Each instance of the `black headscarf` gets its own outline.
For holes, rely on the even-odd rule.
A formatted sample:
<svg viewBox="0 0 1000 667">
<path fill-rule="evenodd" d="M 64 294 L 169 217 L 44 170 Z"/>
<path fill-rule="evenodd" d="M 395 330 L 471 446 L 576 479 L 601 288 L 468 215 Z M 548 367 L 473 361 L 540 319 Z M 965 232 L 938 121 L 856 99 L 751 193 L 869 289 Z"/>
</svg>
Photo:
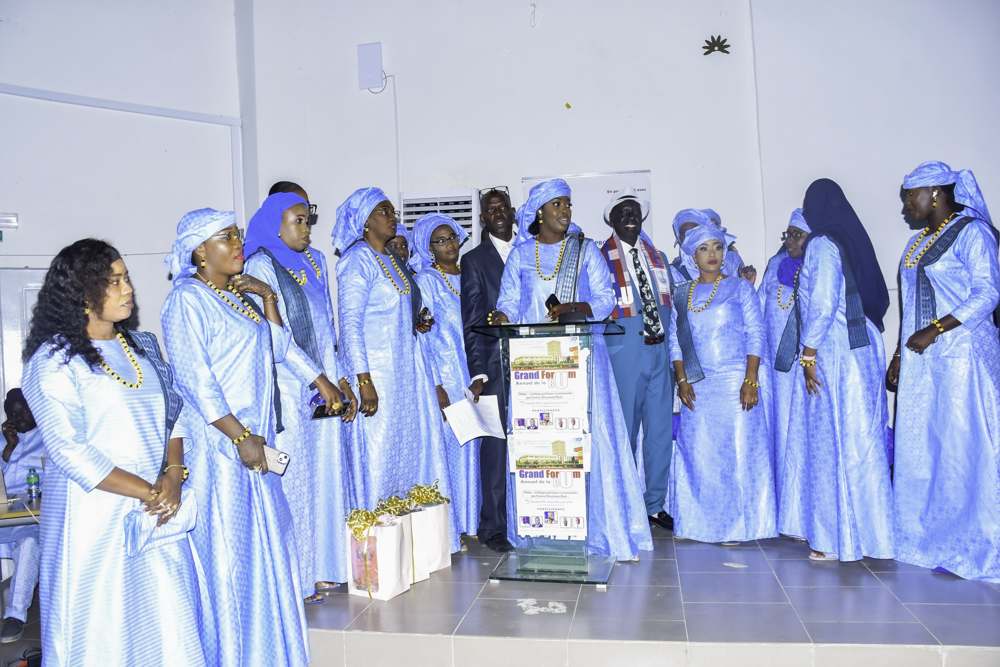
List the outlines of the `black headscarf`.
<svg viewBox="0 0 1000 667">
<path fill-rule="evenodd" d="M 890 303 L 887 287 L 871 241 L 863 225 L 839 185 L 830 179 L 820 179 L 813 182 L 806 191 L 802 212 L 811 230 L 809 239 L 825 235 L 838 243 L 846 256 L 841 259 L 849 264 L 858 286 L 865 315 L 880 331 L 884 331 L 883 319 Z"/>
</svg>

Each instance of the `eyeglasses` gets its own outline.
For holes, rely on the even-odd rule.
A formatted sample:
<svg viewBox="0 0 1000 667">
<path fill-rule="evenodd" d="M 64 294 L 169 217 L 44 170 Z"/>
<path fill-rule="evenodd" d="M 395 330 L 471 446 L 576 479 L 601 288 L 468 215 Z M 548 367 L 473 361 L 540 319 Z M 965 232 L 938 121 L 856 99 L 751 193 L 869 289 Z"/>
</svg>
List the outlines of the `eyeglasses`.
<svg viewBox="0 0 1000 667">
<path fill-rule="evenodd" d="M 509 198 L 509 190 L 507 186 L 496 186 L 491 188 L 481 189 L 479 191 L 480 200 L 481 199 L 491 194 L 496 193 L 500 193 L 505 195 Z"/>
<path fill-rule="evenodd" d="M 318 213 L 317 215 L 318 208 L 316 204 L 309 204 L 309 217 L 306 223 L 311 227 L 316 225 L 318 220 Z"/>
<path fill-rule="evenodd" d="M 400 211 L 396 210 L 384 206 L 375 210 L 381 215 L 387 218 L 391 216 L 398 220 L 401 215 Z"/>
<path fill-rule="evenodd" d="M 241 244 L 245 238 L 245 233 L 244 229 L 240 228 L 235 231 L 227 231 L 219 233 L 213 236 L 214 239 L 222 240 L 231 245 L 237 240 L 239 240 Z"/>
<path fill-rule="evenodd" d="M 458 235 L 452 234 L 449 236 L 444 238 L 434 239 L 429 242 L 440 246 L 444 246 L 448 244 L 457 243 L 459 239 Z"/>
<path fill-rule="evenodd" d="M 782 233 L 781 238 L 782 242 L 783 241 L 787 240 L 790 236 L 794 241 L 798 241 L 808 236 L 808 233 L 803 231 L 787 232 L 787 231 Z"/>
</svg>

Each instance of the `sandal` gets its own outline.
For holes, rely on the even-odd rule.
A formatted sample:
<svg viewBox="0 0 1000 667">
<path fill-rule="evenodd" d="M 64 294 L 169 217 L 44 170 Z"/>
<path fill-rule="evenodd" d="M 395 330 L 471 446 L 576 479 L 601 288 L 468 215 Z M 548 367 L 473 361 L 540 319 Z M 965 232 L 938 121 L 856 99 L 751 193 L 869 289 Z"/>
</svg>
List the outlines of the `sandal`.
<svg viewBox="0 0 1000 667">
<path fill-rule="evenodd" d="M 315 583 L 315 588 L 317 591 L 332 590 L 337 588 L 341 586 L 341 584 L 336 582 L 324 581 L 320 581 Z"/>
<path fill-rule="evenodd" d="M 321 603 L 325 601 L 325 597 L 319 594 L 314 594 L 303 599 L 305 604 L 312 604 Z"/>
<path fill-rule="evenodd" d="M 725 541 L 720 543 L 722 546 L 729 547 L 739 546 L 742 543 L 739 541 Z"/>
<path fill-rule="evenodd" d="M 809 555 L 809 559 L 813 561 L 823 562 L 826 561 L 839 561 L 839 558 L 838 554 L 832 553 L 826 553 L 812 550 Z"/>
</svg>

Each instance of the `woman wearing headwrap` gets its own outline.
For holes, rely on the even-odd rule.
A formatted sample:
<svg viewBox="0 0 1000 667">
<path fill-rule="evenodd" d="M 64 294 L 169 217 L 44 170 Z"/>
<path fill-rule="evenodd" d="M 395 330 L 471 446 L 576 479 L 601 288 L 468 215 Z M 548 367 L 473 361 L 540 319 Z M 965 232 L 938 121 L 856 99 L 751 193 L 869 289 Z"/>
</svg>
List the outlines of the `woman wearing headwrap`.
<svg viewBox="0 0 1000 667">
<path fill-rule="evenodd" d="M 1000 342 L 994 316 L 1000 298 L 997 233 L 971 170 L 953 172 L 947 164 L 927 161 L 904 179 L 907 209 L 913 219 L 927 226 L 908 242 L 900 266 L 901 297 L 903 312 L 900 341 L 888 372 L 889 381 L 898 385 L 894 472 L 897 560 L 958 575 L 964 578 L 1000 582 L 1000 376 Z"/>
<path fill-rule="evenodd" d="M 233 213 L 203 209 L 188 213 L 181 219 L 171 255 L 167 259 L 175 283 L 161 310 L 161 322 L 177 388 L 188 408 L 181 420 L 191 437 L 189 485 L 194 489 L 200 512 L 192 538 L 203 571 L 201 636 L 210 664 L 228 667 L 259 665 L 303 665 L 309 661 L 308 640 L 292 517 L 278 475 L 269 475 L 263 445 L 273 445 L 281 422 L 275 363 L 286 364 L 303 384 L 319 380 L 317 365 L 294 344 L 282 324 L 275 291 L 258 279 L 243 274 L 244 259 L 241 235 Z M 263 313 L 246 293 L 263 298 Z M 289 463 L 289 475 L 298 474 L 294 457 Z"/>
<path fill-rule="evenodd" d="M 787 230 L 782 235 L 783 244 L 779 252 L 769 261 L 758 293 L 762 306 L 767 343 L 766 365 L 773 368 L 784 332 L 789 323 L 789 318 L 795 314 L 793 307 L 797 297 L 796 282 L 803 262 L 804 246 L 810 230 L 808 224 L 802 216 L 802 208 L 793 210 Z M 771 425 L 774 441 L 775 485 L 779 507 L 781 503 L 781 489 L 785 449 L 792 394 L 805 392 L 805 381 L 803 375 L 790 367 L 783 372 L 771 372 L 773 384 L 770 391 L 772 421 Z"/>
<path fill-rule="evenodd" d="M 394 253 L 409 267 L 414 253 L 411 247 L 411 234 L 404 224 L 397 224 L 397 235 L 395 236 L 386 243 L 386 248 L 390 251 Z"/>
<path fill-rule="evenodd" d="M 519 227 L 517 243 L 506 262 L 496 311 L 489 316 L 494 325 L 504 321 L 528 323 L 544 322 L 572 309 L 585 313 L 591 322 L 609 317 L 616 304 L 609 268 L 601 252 L 589 238 L 582 243 L 572 234 L 579 228 L 571 223 L 570 187 L 560 178 L 534 185 L 526 202 L 517 212 Z M 652 550 L 652 541 L 644 502 L 607 350 L 602 335 L 593 336 L 593 391 L 598 400 L 592 401 L 590 495 L 588 540 L 591 552 L 624 560 L 636 559 L 639 550 Z M 550 309 L 544 303 L 554 293 L 562 304 Z M 508 531 L 513 542 L 516 526 L 509 522 Z M 572 286 L 579 266 L 579 277 L 576 295 Z M 509 504 L 515 495 L 508 493 Z"/>
<path fill-rule="evenodd" d="M 398 234 L 397 215 L 385 194 L 378 188 L 357 189 L 338 209 L 333 243 L 343 254 L 337 265 L 341 371 L 357 381 L 361 417 L 354 422 L 357 440 L 352 460 L 355 487 L 361 509 L 374 510 L 378 500 L 420 484 L 438 483 L 443 496 L 452 497 L 442 420 L 433 380 L 433 369 L 428 368 L 416 337 L 420 313 L 429 310 L 421 304 L 418 287 L 401 259 L 386 248 L 386 243 Z M 457 503 L 450 503 L 452 552 L 461 549 Z"/>
<path fill-rule="evenodd" d="M 729 242 L 727 246 L 726 257 L 727 267 L 736 267 L 736 275 L 749 281 L 751 285 L 755 284 L 757 270 L 751 265 L 746 265 L 736 248 L 736 236 L 729 234 Z M 721 216 L 711 208 L 701 209 L 716 227 L 720 229 L 723 233 L 727 233 L 727 229 L 721 225 Z"/>
<path fill-rule="evenodd" d="M 672 299 L 676 317 L 671 318 L 669 342 L 681 407 L 678 435 L 673 454 L 666 511 L 674 518 L 674 534 L 678 537 L 728 545 L 775 536 L 776 514 L 771 434 L 768 421 L 770 377 L 766 367 L 760 369 L 760 361 L 767 351 L 759 299 L 748 281 L 724 274 L 727 236 L 713 224 L 696 226 L 687 232 L 681 249 L 685 259 L 698 269 L 698 279 L 677 286 Z"/>
<path fill-rule="evenodd" d="M 724 236 L 727 247 L 735 243 L 736 238 L 726 232 L 710 214 L 719 215 L 710 209 L 685 209 L 678 212 L 673 221 L 672 226 L 675 236 L 675 245 L 679 246 L 683 243 L 687 233 L 692 229 L 699 225 L 708 227 L 720 231 Z M 670 269 L 672 281 L 678 283 L 698 278 L 699 273 L 693 262 L 692 258 L 683 252 L 679 252 L 678 256 L 671 262 Z M 727 271 L 732 275 L 743 277 L 753 285 L 756 278 L 756 270 L 751 267 L 744 267 L 742 259 L 735 250 L 726 250 L 722 271 Z"/>
<path fill-rule="evenodd" d="M 249 223 L 243 251 L 247 257 L 244 273 L 263 281 L 277 294 L 280 318 L 290 329 L 297 348 L 307 355 L 321 374 L 313 385 L 302 381 L 285 363 L 276 366 L 284 430 L 276 436 L 275 447 L 291 456 L 291 472 L 282 478 L 282 486 L 293 514 L 303 596 L 307 603 L 324 601 L 315 591 L 328 589 L 347 579 L 345 532 L 341 524 L 353 505 L 347 442 L 349 433 L 342 423 L 352 421 L 357 411 L 357 401 L 348 380 L 340 374 L 336 357 L 336 337 L 327 263 L 323 253 L 311 247 L 308 203 L 295 193 L 278 193 L 268 196 Z M 340 409 L 342 396 L 327 377 L 335 380 L 349 404 L 341 419 L 311 419 L 316 406 L 315 396 L 321 396 L 329 413 Z M 262 309 L 264 305 L 260 297 L 254 298 Z"/>
<path fill-rule="evenodd" d="M 888 456 L 889 440 L 882 319 L 889 305 L 888 292 L 868 234 L 838 184 L 825 178 L 808 186 L 801 214 L 810 230 L 799 278 L 795 304 L 776 354 L 775 369 L 792 373 L 796 364 L 802 367 L 808 393 L 793 393 L 782 475 L 778 527 L 781 533 L 807 539 L 812 549 L 810 559 L 853 561 L 864 557 L 894 559 L 893 514 Z"/>
<path fill-rule="evenodd" d="M 135 331 L 133 291 L 125 263 L 116 250 L 105 242 L 87 238 L 62 249 L 52 262 L 39 292 L 24 350 L 23 391 L 42 436 L 48 458 L 45 481 L 45 510 L 39 520 L 42 544 L 39 591 L 42 646 L 46 665 L 73 667 L 107 665 L 209 665 L 199 639 L 198 567 L 186 534 L 202 514 L 186 488 L 182 497 L 187 436 L 176 422 L 183 404 L 173 390 L 171 373 L 152 334 Z M 143 524 L 160 515 L 149 545 L 130 555 L 123 546 L 126 525 L 138 513 Z"/>
<path fill-rule="evenodd" d="M 418 339 L 426 352 L 425 360 L 432 369 L 439 405 L 442 409 L 452 403 L 465 399 L 465 392 L 471 384 L 465 350 L 461 306 L 461 271 L 458 261 L 460 247 L 468 235 L 462 227 L 450 217 L 438 212 L 422 216 L 416 223 L 412 235 L 415 253 L 412 263 L 424 302 L 434 316 L 435 323 L 431 330 Z M 443 431 L 452 485 L 451 503 L 457 510 L 460 531 L 468 535 L 477 534 L 480 508 L 479 438 L 461 445 L 450 427 L 444 424 Z"/>
</svg>

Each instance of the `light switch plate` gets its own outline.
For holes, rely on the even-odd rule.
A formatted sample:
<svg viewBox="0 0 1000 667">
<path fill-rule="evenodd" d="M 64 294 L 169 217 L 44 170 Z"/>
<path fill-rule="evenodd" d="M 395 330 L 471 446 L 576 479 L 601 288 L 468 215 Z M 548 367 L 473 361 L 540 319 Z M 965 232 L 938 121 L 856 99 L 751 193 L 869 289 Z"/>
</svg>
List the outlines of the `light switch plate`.
<svg viewBox="0 0 1000 667">
<path fill-rule="evenodd" d="M 382 71 L 383 73 L 382 61 L 381 42 L 358 45 L 358 67 L 359 89 L 381 88 L 383 84 Z"/>
</svg>

